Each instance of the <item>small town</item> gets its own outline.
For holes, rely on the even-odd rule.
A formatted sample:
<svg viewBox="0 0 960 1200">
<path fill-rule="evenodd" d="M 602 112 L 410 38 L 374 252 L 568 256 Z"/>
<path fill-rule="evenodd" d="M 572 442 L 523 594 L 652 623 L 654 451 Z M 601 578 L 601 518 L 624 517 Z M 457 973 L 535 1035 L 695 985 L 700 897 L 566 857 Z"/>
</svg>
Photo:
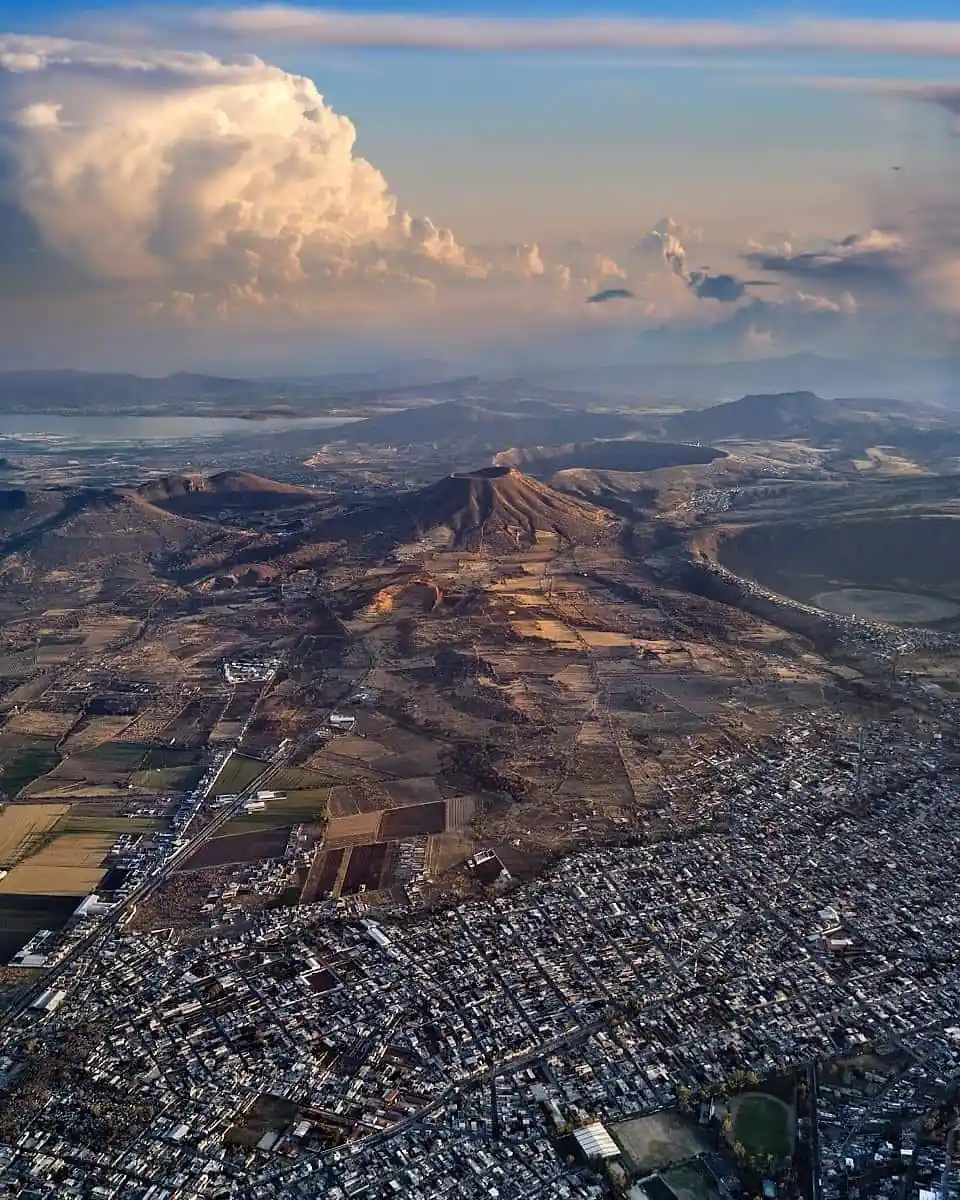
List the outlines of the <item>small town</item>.
<svg viewBox="0 0 960 1200">
<path fill-rule="evenodd" d="M 958 1195 L 948 1123 L 960 1080 L 960 972 L 953 949 L 960 917 L 955 880 L 958 749 L 944 733 L 902 721 L 867 726 L 852 741 L 811 720 L 751 756 L 704 758 L 673 785 L 668 802 L 676 817 L 654 841 L 591 849 L 566 859 L 539 881 L 516 885 L 491 853 L 474 856 L 490 882 L 486 897 L 429 913 L 418 902 L 415 876 L 407 905 L 379 911 L 352 900 L 252 912 L 212 902 L 202 937 L 112 930 L 69 949 L 78 932 L 109 921 L 112 906 L 91 902 L 69 927 L 54 982 L 6 1021 L 0 1045 L 4 1087 L 16 1101 L 5 1115 L 2 1175 L 10 1195 L 150 1197 L 309 1196 L 503 1196 L 724 1196 L 763 1184 L 765 1192 L 837 1200 L 865 1191 L 920 1200 Z M 740 1120 L 757 1098 L 781 1112 L 781 1126 Z M 272 873 L 264 869 L 247 886 L 271 888 Z"/>
</svg>

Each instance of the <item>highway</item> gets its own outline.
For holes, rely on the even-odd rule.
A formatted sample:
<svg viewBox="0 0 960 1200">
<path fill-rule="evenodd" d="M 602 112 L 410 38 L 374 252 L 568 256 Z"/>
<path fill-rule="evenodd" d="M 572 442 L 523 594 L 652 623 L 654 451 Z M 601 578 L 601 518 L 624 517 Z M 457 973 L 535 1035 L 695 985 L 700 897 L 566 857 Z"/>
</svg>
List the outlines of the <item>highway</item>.
<svg viewBox="0 0 960 1200">
<path fill-rule="evenodd" d="M 87 935 L 76 943 L 66 956 L 49 968 L 23 992 L 10 1001 L 0 1012 L 0 1028 L 14 1020 L 23 1013 L 48 989 L 54 987 L 81 958 L 97 949 L 136 907 L 142 902 L 185 861 L 216 834 L 230 819 L 242 811 L 244 803 L 266 784 L 301 751 L 301 744 L 295 744 L 277 753 L 266 766 L 263 772 L 241 792 L 233 803 L 218 810 L 210 822 L 156 868 L 121 901 L 99 920 Z M 210 797 L 220 771 L 210 781 L 201 799 L 201 805 Z"/>
</svg>

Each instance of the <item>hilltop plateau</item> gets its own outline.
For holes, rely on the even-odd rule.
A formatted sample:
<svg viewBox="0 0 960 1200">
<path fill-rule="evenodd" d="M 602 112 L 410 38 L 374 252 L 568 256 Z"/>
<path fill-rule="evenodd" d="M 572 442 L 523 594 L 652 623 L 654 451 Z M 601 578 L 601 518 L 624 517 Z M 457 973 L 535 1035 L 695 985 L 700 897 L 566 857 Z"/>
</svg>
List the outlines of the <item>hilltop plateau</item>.
<svg viewBox="0 0 960 1200">
<path fill-rule="evenodd" d="M 207 476 L 200 474 L 167 475 L 148 481 L 137 488 L 136 493 L 142 500 L 165 511 L 186 514 L 199 514 L 226 509 L 265 511 L 272 509 L 316 506 L 328 497 L 316 489 L 286 484 L 243 471 L 224 471 Z"/>
<path fill-rule="evenodd" d="M 495 463 L 523 468 L 529 474 L 545 480 L 564 470 L 596 470 L 637 473 L 687 465 L 704 464 L 727 457 L 726 451 L 708 446 L 627 439 L 616 439 L 552 448 L 512 449 L 496 456 Z"/>
</svg>

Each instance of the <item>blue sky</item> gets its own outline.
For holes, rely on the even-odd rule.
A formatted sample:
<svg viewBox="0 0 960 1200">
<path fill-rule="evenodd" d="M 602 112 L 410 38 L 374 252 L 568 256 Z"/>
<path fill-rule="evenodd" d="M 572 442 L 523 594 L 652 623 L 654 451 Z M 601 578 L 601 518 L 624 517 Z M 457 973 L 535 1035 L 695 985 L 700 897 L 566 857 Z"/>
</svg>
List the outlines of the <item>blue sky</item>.
<svg viewBox="0 0 960 1200">
<path fill-rule="evenodd" d="M 215 8 L 216 20 L 199 19 L 196 2 L 87 7 L 70 0 L 0 0 L 0 28 L 25 37 L 62 34 L 116 47 L 116 63 L 44 61 L 38 70 L 0 72 L 0 96 L 19 131 L 6 162 L 7 201 L 30 230 L 45 271 L 87 278 L 103 328 L 135 311 L 178 319 L 236 320 L 248 340 L 254 320 L 268 322 L 273 341 L 315 303 L 342 323 L 379 329 L 394 340 L 426 314 L 444 337 L 462 324 L 495 338 L 498 319 L 540 335 L 597 321 L 651 327 L 679 323 L 695 337 L 744 336 L 744 351 L 842 346 L 844 336 L 858 353 L 871 337 L 889 339 L 891 281 L 901 272 L 918 344 L 951 343 L 960 306 L 960 254 L 949 196 L 958 194 L 955 92 L 960 97 L 960 23 L 947 0 L 849 0 L 845 7 L 767 4 L 755 9 L 691 0 L 669 9 L 669 20 L 756 29 L 819 21 L 814 46 L 642 49 L 578 45 L 476 51 L 469 19 L 499 19 L 501 32 L 566 18 L 660 21 L 664 9 L 632 0 L 601 11 L 566 0 L 433 5 L 406 0 L 356 0 L 335 7 L 362 31 L 336 35 L 332 46 L 309 22 L 320 6 L 300 5 L 294 33 L 245 2 Z M 199 66 L 189 85 L 196 107 L 177 112 L 175 128 L 156 88 L 143 92 L 123 56 L 203 52 L 228 62 L 251 52 L 268 64 L 256 79 L 222 79 L 213 93 Z M 297 76 L 311 79 L 328 106 L 356 126 L 356 151 L 373 166 L 348 166 L 336 146 L 342 128 L 320 149 L 300 119 Z M 300 136 L 310 163 L 300 191 L 254 193 Z M 409 17 L 460 19 L 451 45 L 408 40 Z M 881 22 L 947 21 L 944 30 L 910 49 L 911 29 L 898 25 L 881 53 L 869 43 Z M 177 181 L 180 210 L 170 210 L 163 167 L 200 139 L 206 148 L 189 159 L 197 175 Z M 251 119 L 249 173 L 225 161 L 238 151 L 210 142 L 210 105 L 234 147 Z M 613 283 L 635 292 L 636 304 L 586 312 L 584 294 Z M 139 165 L 140 192 L 116 149 L 145 140 L 156 146 L 157 162 Z M 251 87 L 276 100 L 277 128 L 248 106 Z M 8 271 L 3 312 L 28 319 Z M 735 279 L 720 303 L 717 287 L 698 288 L 697 275 Z M 116 240 L 112 256 L 98 253 L 97 240 Z M 837 21 L 864 22 L 850 34 Z"/>
</svg>

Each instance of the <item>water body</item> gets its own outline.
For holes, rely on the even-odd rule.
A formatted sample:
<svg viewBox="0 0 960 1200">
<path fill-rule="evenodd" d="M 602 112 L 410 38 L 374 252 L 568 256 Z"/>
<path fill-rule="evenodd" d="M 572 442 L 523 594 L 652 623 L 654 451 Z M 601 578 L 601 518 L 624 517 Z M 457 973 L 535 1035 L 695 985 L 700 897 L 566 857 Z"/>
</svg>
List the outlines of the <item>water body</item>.
<svg viewBox="0 0 960 1200">
<path fill-rule="evenodd" d="M 811 603 L 820 608 L 839 615 L 857 617 L 864 620 L 909 625 L 925 624 L 954 618 L 960 615 L 960 606 L 945 599 L 910 593 L 872 589 L 845 588 L 837 590 L 821 592 L 811 598 Z"/>
<path fill-rule="evenodd" d="M 352 423 L 359 418 L 329 417 L 302 418 L 275 416 L 251 420 L 235 417 L 149 415 L 83 416 L 40 414 L 0 413 L 0 444 L 40 447 L 52 449 L 87 448 L 111 445 L 163 444 L 212 441 L 227 438 L 254 438 L 278 434 L 309 433 Z"/>
</svg>

